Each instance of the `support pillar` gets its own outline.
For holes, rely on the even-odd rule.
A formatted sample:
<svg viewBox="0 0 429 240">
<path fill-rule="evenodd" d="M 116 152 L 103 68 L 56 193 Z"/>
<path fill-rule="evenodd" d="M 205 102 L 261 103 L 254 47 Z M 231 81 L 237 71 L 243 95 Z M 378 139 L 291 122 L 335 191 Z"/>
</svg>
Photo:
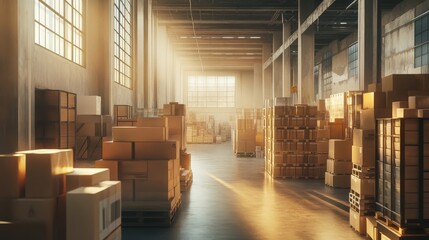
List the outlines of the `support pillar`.
<svg viewBox="0 0 429 240">
<path fill-rule="evenodd" d="M 273 90 L 272 92 L 273 86 L 273 78 L 272 73 L 273 64 L 272 64 L 263 70 L 263 97 L 264 101 L 267 99 L 272 99 L 273 97 Z M 268 43 L 265 43 L 263 47 L 263 58 L 265 62 L 269 57 L 271 57 L 272 51 L 272 44 Z"/>
<path fill-rule="evenodd" d="M 263 82 L 262 77 L 263 79 L 263 73 L 262 75 L 263 68 L 262 64 L 258 63 L 257 63 L 255 64 L 254 65 L 254 72 L 253 70 L 254 75 L 253 98 L 253 104 L 255 108 L 262 108 L 264 107 L 263 88 Z"/>
<path fill-rule="evenodd" d="M 288 49 L 285 49 L 282 55 L 283 59 L 283 66 L 282 87 L 283 85 L 282 92 L 282 96 L 286 97 L 290 97 L 291 95 L 291 87 L 292 75 L 291 62 L 290 47 L 286 48 Z M 291 28 L 290 23 L 284 21 L 283 26 L 283 42 L 284 42 L 290 37 L 291 33 Z"/>
<path fill-rule="evenodd" d="M 298 48 L 298 103 L 311 104 L 315 103 L 314 90 L 314 70 L 313 72 L 314 64 L 314 33 L 313 28 L 311 25 L 305 32 L 301 32 L 301 25 L 306 19 L 314 10 L 315 0 L 299 0 L 298 5 Z"/>
<path fill-rule="evenodd" d="M 273 69 L 272 67 L 273 75 L 273 86 L 272 84 L 273 90 L 273 97 L 282 97 L 283 95 L 283 59 L 282 57 L 278 57 L 273 63 Z M 283 33 L 281 32 L 275 32 L 273 35 L 273 52 L 275 51 L 282 45 L 283 41 Z"/>
</svg>

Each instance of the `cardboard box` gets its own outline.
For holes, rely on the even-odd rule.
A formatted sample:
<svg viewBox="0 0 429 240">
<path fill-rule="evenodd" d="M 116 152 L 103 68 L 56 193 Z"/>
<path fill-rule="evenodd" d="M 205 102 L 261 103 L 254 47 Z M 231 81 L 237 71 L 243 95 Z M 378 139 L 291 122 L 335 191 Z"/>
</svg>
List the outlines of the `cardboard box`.
<svg viewBox="0 0 429 240">
<path fill-rule="evenodd" d="M 350 208 L 349 222 L 352 227 L 361 235 L 366 234 L 367 229 L 366 228 L 366 216 L 362 216 L 357 212 L 354 210 Z"/>
<path fill-rule="evenodd" d="M 369 92 L 363 94 L 363 109 L 373 109 L 386 108 L 386 94 L 382 92 Z"/>
<path fill-rule="evenodd" d="M 418 109 L 418 118 L 429 118 L 429 109 Z"/>
<path fill-rule="evenodd" d="M 398 108 L 396 112 L 397 119 L 398 118 L 418 118 L 418 111 L 417 109 L 403 108 Z"/>
<path fill-rule="evenodd" d="M 168 138 L 166 134 L 166 129 L 158 127 L 157 128 L 141 127 L 112 127 L 112 140 L 115 142 L 133 142 L 156 141 L 166 141 Z"/>
<path fill-rule="evenodd" d="M 120 225 L 121 217 L 121 204 L 120 193 L 116 190 L 120 188 L 120 182 L 112 182 L 115 184 L 102 184 L 97 186 L 87 187 L 82 187 L 74 190 L 67 193 L 67 239 L 96 240 L 103 240 L 108 236 Z M 75 210 L 79 208 L 79 212 Z"/>
<path fill-rule="evenodd" d="M 367 92 L 380 92 L 382 91 L 382 87 L 381 83 L 370 83 L 372 84 L 368 84 Z"/>
<path fill-rule="evenodd" d="M 73 171 L 73 151 L 70 149 L 41 149 L 37 150 L 33 150 L 18 152 L 18 154 L 26 154 L 26 171 L 25 196 L 28 198 L 49 198 L 56 197 L 64 193 L 65 193 L 65 174 Z"/>
<path fill-rule="evenodd" d="M 345 136 L 345 126 L 343 123 L 339 122 L 330 122 L 329 125 L 329 135 L 331 139 L 343 139 Z"/>
<path fill-rule="evenodd" d="M 364 196 L 372 197 L 375 196 L 375 179 L 366 178 L 362 179 L 359 178 L 353 175 L 351 175 L 351 189 L 360 195 L 360 198 L 364 198 Z"/>
<path fill-rule="evenodd" d="M 378 240 L 378 236 L 377 223 L 375 217 L 371 216 L 366 216 L 366 233 L 368 237 L 373 240 Z"/>
<path fill-rule="evenodd" d="M 374 167 L 375 165 L 375 146 L 369 147 L 358 147 L 354 145 L 352 147 L 352 162 L 355 164 L 366 167 Z"/>
<path fill-rule="evenodd" d="M 150 159 L 154 160 L 171 159 L 180 158 L 180 148 L 176 141 L 167 141 L 163 142 L 134 142 L 134 158 L 140 160 L 150 160 Z"/>
<path fill-rule="evenodd" d="M 343 188 L 350 188 L 350 175 L 337 175 L 327 172 L 325 174 L 325 184 L 332 187 Z"/>
<path fill-rule="evenodd" d="M 105 239 L 103 240 L 121 240 L 122 238 L 122 229 L 120 225 L 119 227 L 118 227 Z"/>
<path fill-rule="evenodd" d="M 41 224 L 41 227 L 46 235 L 46 240 L 64 239 L 66 232 L 66 221 L 64 212 L 61 211 L 61 209 L 65 209 L 66 198 L 64 194 L 60 197 L 55 198 L 35 199 L 14 199 L 12 208 L 13 216 L 14 221 Z"/>
<path fill-rule="evenodd" d="M 26 169 L 26 162 L 25 155 L 21 154 L 13 154 L 9 155 L 0 155 L 0 198 L 19 198 L 24 196 L 24 192 Z"/>
<path fill-rule="evenodd" d="M 391 108 L 387 109 L 370 109 L 360 110 L 360 128 L 363 130 L 371 130 L 375 129 L 375 123 L 377 118 L 389 118 L 391 115 Z"/>
<path fill-rule="evenodd" d="M 108 168 L 109 170 L 109 175 L 110 173 L 109 179 L 113 181 L 117 181 L 119 179 L 118 176 L 118 170 L 119 168 L 118 163 L 119 165 L 118 161 L 114 160 L 98 160 L 96 161 L 95 162 L 95 167 L 98 168 Z"/>
<path fill-rule="evenodd" d="M 120 142 L 108 141 L 104 141 L 103 144 L 102 155 L 104 160 L 120 160 L 125 159 L 123 160 L 133 159 L 133 153 L 132 148 L 133 150 L 132 142 Z"/>
<path fill-rule="evenodd" d="M 136 179 L 147 178 L 148 176 L 148 168 L 149 170 L 148 164 L 148 160 L 133 160 L 129 161 L 121 161 L 119 162 L 120 170 L 120 179 Z"/>
<path fill-rule="evenodd" d="M 351 151 L 352 141 L 349 139 L 344 140 L 340 139 L 330 139 L 329 142 L 329 158 L 337 160 L 350 160 L 351 162 Z"/>
<path fill-rule="evenodd" d="M 334 174 L 351 174 L 352 170 L 352 162 L 350 161 L 339 161 L 331 159 L 327 159 L 327 172 Z"/>
<path fill-rule="evenodd" d="M 45 224 L 41 223 L 18 221 L 0 221 L 0 232 L 3 239 L 19 239 L 44 240 L 48 239 L 48 237 L 45 228 Z"/>
<path fill-rule="evenodd" d="M 325 140 L 327 141 L 318 141 L 317 144 L 317 153 L 328 153 L 329 151 L 329 141 Z"/>
<path fill-rule="evenodd" d="M 353 131 L 353 145 L 357 147 L 362 147 L 367 148 L 367 147 L 371 148 L 375 148 L 375 130 L 364 130 L 355 128 Z"/>
<path fill-rule="evenodd" d="M 191 170 L 191 154 L 189 153 L 182 153 L 180 157 L 180 166 L 186 170 Z"/>
<path fill-rule="evenodd" d="M 77 114 L 80 115 L 101 115 L 101 97 L 99 96 L 82 96 L 78 95 L 77 98 Z"/>
<path fill-rule="evenodd" d="M 160 117 L 148 118 L 150 117 L 142 117 L 144 118 L 139 117 L 137 120 L 137 122 L 136 126 L 139 127 L 162 127 L 167 129 L 169 125 L 168 124 L 168 118 Z"/>
<path fill-rule="evenodd" d="M 121 198 L 124 201 L 134 201 L 135 197 L 134 196 L 134 180 L 132 179 L 122 179 L 121 182 L 122 185 Z"/>
<path fill-rule="evenodd" d="M 70 173 L 66 174 L 66 191 L 70 191 L 76 189 L 80 187 L 84 187 L 91 186 L 95 185 L 103 181 L 107 181 L 110 180 L 110 176 L 109 169 L 107 168 L 74 168 L 74 171 Z"/>
<path fill-rule="evenodd" d="M 171 135 L 184 135 L 185 124 L 184 117 L 182 116 L 168 116 L 164 118 L 166 118 L 168 123 L 168 134 Z"/>
<path fill-rule="evenodd" d="M 419 90 L 421 86 L 420 84 L 420 80 L 417 79 L 420 77 L 413 74 L 392 74 L 394 75 L 390 75 L 383 78 L 381 83 L 382 85 L 382 90 L 383 92 L 392 91 L 405 92 L 411 90 Z"/>
<path fill-rule="evenodd" d="M 326 112 L 326 108 L 325 99 L 320 99 L 318 100 L 318 104 L 317 108 L 319 112 Z"/>
<path fill-rule="evenodd" d="M 397 109 L 400 108 L 408 108 L 408 102 L 406 101 L 396 101 L 392 103 L 392 118 L 397 118 Z"/>
<path fill-rule="evenodd" d="M 134 187 L 135 199 L 137 201 L 154 201 L 161 200 L 159 201 L 171 200 L 174 198 L 175 194 L 175 189 L 173 189 L 177 186 L 172 186 L 173 184 L 170 185 L 171 189 L 170 190 L 160 191 L 153 191 L 152 187 L 150 187 L 151 181 L 149 180 L 135 180 L 135 189 Z"/>
</svg>

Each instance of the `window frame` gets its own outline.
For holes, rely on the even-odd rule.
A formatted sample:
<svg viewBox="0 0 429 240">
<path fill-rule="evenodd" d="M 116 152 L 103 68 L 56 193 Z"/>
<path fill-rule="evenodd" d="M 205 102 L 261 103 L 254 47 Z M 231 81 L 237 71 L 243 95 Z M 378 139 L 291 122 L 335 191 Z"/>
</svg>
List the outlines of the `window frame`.
<svg viewBox="0 0 429 240">
<path fill-rule="evenodd" d="M 188 76 L 187 87 L 187 99 L 188 107 L 201 108 L 201 107 L 210 108 L 236 108 L 236 77 L 232 75 L 194 75 Z"/>
<path fill-rule="evenodd" d="M 414 67 L 416 68 L 424 66 L 429 64 L 429 14 L 426 13 L 419 16 L 414 19 Z"/>
<path fill-rule="evenodd" d="M 86 0 L 34 0 L 34 43 L 39 46 L 71 62 L 83 67 L 86 67 Z"/>
<path fill-rule="evenodd" d="M 358 47 L 358 43 L 356 42 L 352 44 L 351 44 L 348 49 L 348 77 L 356 77 L 358 76 L 359 66 L 359 55 L 358 57 L 359 52 Z"/>
</svg>

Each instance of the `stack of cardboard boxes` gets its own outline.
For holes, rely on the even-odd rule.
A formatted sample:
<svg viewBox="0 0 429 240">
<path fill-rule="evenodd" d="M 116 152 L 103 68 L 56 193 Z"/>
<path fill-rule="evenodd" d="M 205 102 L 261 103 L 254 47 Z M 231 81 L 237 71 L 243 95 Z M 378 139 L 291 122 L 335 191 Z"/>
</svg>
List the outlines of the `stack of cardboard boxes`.
<svg viewBox="0 0 429 240">
<path fill-rule="evenodd" d="M 132 106 L 128 105 L 114 105 L 114 119 L 113 119 L 115 127 L 116 126 L 134 126 L 136 125 L 136 121 L 133 117 L 133 115 Z"/>
<path fill-rule="evenodd" d="M 316 131 L 317 139 L 317 162 L 321 167 L 323 166 L 321 173 L 321 178 L 323 178 L 325 174 L 326 170 L 326 162 L 328 158 L 329 146 L 330 132 L 330 128 L 328 120 L 328 112 L 326 111 L 326 107 L 325 100 L 319 100 L 318 105 L 317 128 L 317 133 Z M 335 128 L 332 129 L 335 130 Z"/>
<path fill-rule="evenodd" d="M 253 156 L 255 155 L 256 147 L 256 131 L 255 120 L 252 118 L 249 118 L 245 119 L 238 119 L 236 120 L 235 143 L 235 152 L 236 156 Z"/>
<path fill-rule="evenodd" d="M 353 129 L 358 128 L 360 125 L 360 110 L 362 109 L 363 99 L 363 92 L 359 91 L 351 91 L 347 92 L 347 116 L 345 116 L 346 128 L 346 133 L 345 131 L 346 138 L 352 138 L 353 134 Z"/>
<path fill-rule="evenodd" d="M 104 201 L 106 205 L 102 207 L 106 214 L 110 214 L 112 201 L 114 200 L 117 213 L 120 208 L 120 182 L 109 182 L 109 174 L 107 169 L 73 169 L 73 153 L 71 149 L 42 149 L 19 152 L 12 155 L 0 155 L 0 214 L 2 239 L 66 239 L 70 240 L 85 239 L 120 239 L 120 231 L 121 221 L 120 215 L 102 215 L 95 212 L 100 210 L 100 204 Z M 102 185 L 110 191 L 103 191 L 103 195 L 96 200 L 80 199 L 78 203 L 74 202 L 74 191 L 90 186 L 95 187 Z M 107 227 L 101 232 L 98 227 L 103 225 Z M 86 211 L 82 208 L 94 209 L 94 211 Z M 118 235 L 119 238 L 111 238 Z"/>
<path fill-rule="evenodd" d="M 349 195 L 350 209 L 350 224 L 355 230 L 361 234 L 366 234 L 366 216 L 374 216 L 375 206 L 375 120 L 375 116 L 372 115 L 379 111 L 381 113 L 385 112 L 386 104 L 385 94 L 380 92 L 368 92 L 363 94 L 362 108 L 360 112 L 361 121 L 359 121 L 359 125 L 355 125 L 353 133 L 352 158 L 353 166 L 351 178 L 351 191 Z"/>
<path fill-rule="evenodd" d="M 350 175 L 352 171 L 351 150 L 351 139 L 329 139 L 329 153 L 327 163 L 327 170 L 325 174 L 325 184 L 332 187 L 341 188 L 350 188 Z"/>
<path fill-rule="evenodd" d="M 180 143 L 175 140 L 169 140 L 168 118 L 139 118 L 135 127 L 113 127 L 112 132 L 112 141 L 107 141 L 103 142 L 103 160 L 96 161 L 96 167 L 108 167 L 111 171 L 111 178 L 118 178 L 122 183 L 122 192 L 123 206 L 122 210 L 124 223 L 131 226 L 138 225 L 143 225 L 147 226 L 152 224 L 161 225 L 170 225 L 173 215 L 180 206 L 181 201 L 180 186 Z M 156 220 L 152 221 L 151 220 L 154 210 Z"/>
<path fill-rule="evenodd" d="M 201 120 L 197 122 L 196 115 L 193 111 L 192 113 L 190 113 L 189 121 L 187 121 L 186 130 L 187 139 L 187 143 L 210 144 L 214 143 L 216 135 L 215 122 L 214 115 L 208 115 L 200 116 Z"/>
<path fill-rule="evenodd" d="M 219 124 L 219 136 L 221 137 L 221 141 L 224 142 L 225 142 L 231 139 L 231 124 L 230 126 L 229 122 L 223 122 Z"/>
<path fill-rule="evenodd" d="M 77 96 L 77 106 L 76 129 L 76 160 L 97 160 L 102 158 L 102 145 L 103 137 L 107 137 L 111 136 L 112 120 L 111 116 L 107 115 L 101 115 L 101 97 L 97 96 Z"/>
</svg>

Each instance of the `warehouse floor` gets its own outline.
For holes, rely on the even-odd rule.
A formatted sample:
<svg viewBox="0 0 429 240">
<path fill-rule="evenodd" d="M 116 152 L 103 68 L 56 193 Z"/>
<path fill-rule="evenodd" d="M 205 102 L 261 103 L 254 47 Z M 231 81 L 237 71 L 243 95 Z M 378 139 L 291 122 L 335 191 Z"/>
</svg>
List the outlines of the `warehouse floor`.
<svg viewBox="0 0 429 240">
<path fill-rule="evenodd" d="M 227 142 L 222 144 L 202 145 L 188 145 L 188 150 L 192 155 L 192 166 L 194 173 L 194 182 L 190 190 L 183 194 L 183 205 L 173 225 L 169 228 L 123 228 L 123 240 L 140 239 L 274 239 L 362 239 L 348 224 L 348 203 L 347 198 L 349 190 L 341 189 L 333 189 L 325 186 L 322 180 L 293 179 L 283 180 L 272 180 L 264 174 L 264 160 L 253 158 L 236 158 L 232 153 L 231 143 Z"/>
</svg>

